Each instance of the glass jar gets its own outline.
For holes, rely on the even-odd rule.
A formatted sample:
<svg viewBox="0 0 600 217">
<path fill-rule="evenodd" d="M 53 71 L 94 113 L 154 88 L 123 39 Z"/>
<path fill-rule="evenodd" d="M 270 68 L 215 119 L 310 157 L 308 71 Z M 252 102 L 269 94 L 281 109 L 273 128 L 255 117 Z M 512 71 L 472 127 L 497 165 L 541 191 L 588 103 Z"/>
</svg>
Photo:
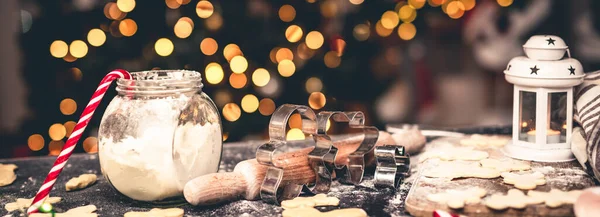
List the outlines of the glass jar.
<svg viewBox="0 0 600 217">
<path fill-rule="evenodd" d="M 209 173 L 217 172 L 221 156 L 222 146 L 222 133 L 220 116 L 214 103 L 203 91 L 200 72 L 181 70 L 153 70 L 131 73 L 132 79 L 118 79 L 116 88 L 118 95 L 114 97 L 108 106 L 102 118 L 98 135 L 99 141 L 99 159 L 103 175 L 118 192 L 135 200 L 159 203 L 182 202 L 184 185 L 190 180 Z"/>
</svg>

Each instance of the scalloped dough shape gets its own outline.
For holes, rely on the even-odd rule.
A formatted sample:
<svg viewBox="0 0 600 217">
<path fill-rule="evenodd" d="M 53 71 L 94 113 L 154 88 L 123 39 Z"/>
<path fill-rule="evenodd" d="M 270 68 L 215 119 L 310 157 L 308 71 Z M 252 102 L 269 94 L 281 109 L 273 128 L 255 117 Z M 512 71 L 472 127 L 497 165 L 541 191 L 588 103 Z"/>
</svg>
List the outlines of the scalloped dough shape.
<svg viewBox="0 0 600 217">
<path fill-rule="evenodd" d="M 24 209 L 29 208 L 33 200 L 33 198 L 29 199 L 23 198 L 17 198 L 15 202 L 13 202 L 5 204 L 5 209 L 9 212 L 20 209 Z M 45 201 L 45 203 L 49 203 L 52 204 L 57 203 L 61 201 L 61 197 L 48 197 Z"/>
<path fill-rule="evenodd" d="M 489 147 L 501 147 L 508 143 L 510 139 L 511 138 L 501 136 L 493 135 L 490 136 L 488 135 L 473 134 L 467 138 L 460 140 L 460 144 L 464 146 L 468 146 Z"/>
<path fill-rule="evenodd" d="M 526 161 L 521 161 L 509 159 L 504 160 L 494 159 L 484 159 L 479 161 L 482 167 L 487 168 L 492 168 L 497 170 L 501 172 L 519 171 L 530 170 L 531 168 L 530 163 Z"/>
<path fill-rule="evenodd" d="M 510 189 L 506 195 L 499 193 L 494 194 L 484 199 L 484 204 L 488 207 L 495 210 L 503 210 L 508 208 L 523 209 L 528 205 L 533 204 L 539 204 L 545 201 L 541 199 L 536 197 L 531 197 L 524 194 L 521 190 L 515 189 Z"/>
<path fill-rule="evenodd" d="M 488 158 L 489 154 L 488 152 L 475 150 L 471 147 L 441 147 L 426 152 L 420 157 L 419 162 L 423 162 L 429 159 L 436 158 L 447 161 L 456 160 L 462 160 L 477 161 Z"/>
<path fill-rule="evenodd" d="M 0 164 L 0 187 L 9 185 L 13 183 L 16 179 L 16 175 L 14 172 L 14 170 L 18 168 L 15 164 Z"/>
<path fill-rule="evenodd" d="M 528 192 L 528 196 L 540 199 L 544 201 L 545 205 L 549 207 L 554 208 L 558 207 L 564 204 L 574 204 L 577 199 L 583 191 L 582 190 L 562 191 L 558 189 L 552 189 L 548 192 L 543 192 L 532 190 Z"/>
<path fill-rule="evenodd" d="M 457 190 L 449 189 L 444 192 L 435 194 L 430 194 L 426 196 L 428 200 L 442 204 L 446 204 L 449 207 L 453 209 L 458 209 L 462 208 L 467 204 L 476 204 L 481 202 L 481 198 L 485 196 L 487 192 L 485 189 L 478 187 L 468 189 L 464 190 Z"/>
<path fill-rule="evenodd" d="M 457 161 L 449 161 L 447 162 L 440 162 L 440 164 L 434 166 L 422 172 L 424 176 L 432 178 L 465 178 L 469 177 L 478 178 L 496 178 L 500 176 L 500 172 L 492 168 L 482 168 L 479 162 Z"/>
<path fill-rule="evenodd" d="M 64 213 L 55 213 L 54 217 L 95 217 L 99 216 L 95 213 L 94 213 L 97 209 L 95 205 L 86 205 L 88 206 L 75 207 L 77 208 L 70 209 Z M 29 216 L 31 217 L 50 217 L 54 216 L 50 213 L 34 213 Z"/>
<path fill-rule="evenodd" d="M 94 174 L 83 174 L 78 177 L 73 178 L 68 181 L 65 185 L 66 192 L 67 191 L 72 191 L 82 189 L 92 185 L 93 184 L 97 181 L 97 176 Z"/>
<path fill-rule="evenodd" d="M 338 209 L 326 212 L 321 212 L 313 207 L 300 207 L 302 208 L 287 209 L 283 211 L 282 216 L 285 217 L 368 217 L 367 213 L 363 209 L 357 208 L 352 208 Z"/>
<path fill-rule="evenodd" d="M 180 208 L 170 208 L 166 209 L 154 208 L 149 211 L 143 212 L 141 212 L 131 211 L 124 214 L 124 217 L 183 217 L 184 213 L 184 210 Z"/>
<path fill-rule="evenodd" d="M 286 200 L 281 202 L 281 204 L 282 208 L 287 209 L 302 208 L 306 207 L 327 206 L 338 206 L 339 204 L 339 199 L 335 197 L 327 197 L 327 195 L 323 194 L 317 194 L 317 195 L 309 197 L 297 197 L 291 200 Z"/>
<path fill-rule="evenodd" d="M 539 185 L 545 185 L 546 183 L 545 177 L 543 173 L 537 172 L 523 174 L 507 172 L 505 172 L 501 173 L 501 175 L 504 179 L 504 183 L 513 185 L 517 188 L 524 190 L 530 190 L 534 189 Z"/>
</svg>

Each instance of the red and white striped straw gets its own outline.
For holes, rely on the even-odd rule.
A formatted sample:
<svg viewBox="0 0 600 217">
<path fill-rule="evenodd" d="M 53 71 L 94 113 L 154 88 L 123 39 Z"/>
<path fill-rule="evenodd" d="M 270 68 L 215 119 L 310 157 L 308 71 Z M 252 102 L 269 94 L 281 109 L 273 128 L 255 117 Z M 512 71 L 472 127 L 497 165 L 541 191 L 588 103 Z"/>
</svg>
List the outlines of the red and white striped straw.
<svg viewBox="0 0 600 217">
<path fill-rule="evenodd" d="M 91 98 L 91 99 L 81 115 L 79 120 L 57 158 L 54 164 L 36 195 L 31 204 L 27 212 L 29 214 L 38 212 L 38 209 L 49 195 L 50 192 L 63 168 L 66 164 L 74 149 L 77 143 L 88 124 L 95 111 L 106 92 L 113 81 L 120 78 L 131 79 L 131 75 L 127 71 L 120 69 L 116 69 L 107 74 L 103 79 Z"/>
<path fill-rule="evenodd" d="M 435 210 L 433 213 L 433 217 L 460 217 L 460 215 L 454 214 L 441 210 Z"/>
</svg>

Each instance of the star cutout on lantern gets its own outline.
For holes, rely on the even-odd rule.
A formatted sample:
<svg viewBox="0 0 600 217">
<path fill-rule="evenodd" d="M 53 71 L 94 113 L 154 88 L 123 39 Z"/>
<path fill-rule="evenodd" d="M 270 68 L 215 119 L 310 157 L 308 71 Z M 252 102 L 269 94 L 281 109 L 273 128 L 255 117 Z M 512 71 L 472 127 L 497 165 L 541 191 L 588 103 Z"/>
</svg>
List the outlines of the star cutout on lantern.
<svg viewBox="0 0 600 217">
<path fill-rule="evenodd" d="M 507 71 L 508 70 L 512 69 L 511 68 L 511 65 L 508 65 Z"/>
<path fill-rule="evenodd" d="M 574 69 L 571 65 L 568 69 L 570 71 L 570 75 L 575 75 L 575 67 Z"/>
<path fill-rule="evenodd" d="M 555 45 L 555 43 L 553 42 L 557 41 L 549 37 L 546 41 L 548 41 L 548 45 L 552 45 L 550 44 Z"/>
<path fill-rule="evenodd" d="M 537 75 L 538 70 L 540 69 L 536 67 L 538 66 L 536 65 L 533 67 L 529 69 L 531 69 L 531 73 L 529 74 L 536 74 Z"/>
</svg>

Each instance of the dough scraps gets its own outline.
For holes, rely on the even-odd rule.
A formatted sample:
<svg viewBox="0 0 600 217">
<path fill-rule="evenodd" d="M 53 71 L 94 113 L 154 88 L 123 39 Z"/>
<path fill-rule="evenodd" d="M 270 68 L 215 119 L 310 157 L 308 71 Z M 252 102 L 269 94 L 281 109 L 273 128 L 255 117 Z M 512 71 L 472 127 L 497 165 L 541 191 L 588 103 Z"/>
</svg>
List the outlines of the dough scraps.
<svg viewBox="0 0 600 217">
<path fill-rule="evenodd" d="M 166 209 L 154 208 L 149 211 L 143 212 L 141 212 L 131 211 L 124 214 L 124 217 L 183 217 L 184 213 L 184 210 L 180 208 L 170 208 Z"/>
<path fill-rule="evenodd" d="M 537 172 L 523 174 L 507 172 L 503 172 L 501 175 L 504 179 L 504 183 L 514 185 L 516 188 L 524 190 L 529 190 L 534 189 L 539 185 L 545 185 L 546 181 L 543 173 Z"/>
<path fill-rule="evenodd" d="M 423 175 L 427 177 L 434 178 L 465 178 L 469 177 L 478 178 L 496 178 L 500 176 L 500 172 L 492 168 L 485 168 L 480 166 L 479 162 L 457 161 L 451 161 L 447 162 L 442 162 L 438 165 L 433 166 L 433 167 L 423 171 Z"/>
<path fill-rule="evenodd" d="M 29 199 L 23 198 L 17 198 L 15 202 L 8 203 L 5 205 L 5 209 L 9 212 L 20 209 L 24 209 L 29 208 L 33 200 L 33 198 Z M 50 197 L 45 200 L 45 203 L 49 203 L 52 204 L 57 203 L 61 201 L 61 197 Z"/>
<path fill-rule="evenodd" d="M 16 175 L 14 172 L 14 170 L 18 168 L 15 164 L 0 164 L 0 187 L 9 185 L 13 183 L 16 179 Z"/>
<path fill-rule="evenodd" d="M 496 210 L 503 210 L 507 208 L 523 209 L 528 205 L 533 204 L 537 204 L 545 202 L 541 199 L 536 197 L 531 197 L 524 194 L 521 190 L 515 189 L 510 189 L 506 195 L 499 193 L 494 194 L 488 197 L 484 201 L 485 205 L 490 208 Z"/>
<path fill-rule="evenodd" d="M 494 159 L 484 159 L 480 161 L 481 166 L 485 168 L 492 168 L 497 170 L 501 172 L 520 171 L 528 170 L 531 169 L 530 163 L 526 161 L 521 161 L 509 159 L 504 160 Z"/>
<path fill-rule="evenodd" d="M 67 191 L 72 191 L 82 189 L 87 187 L 95 183 L 98 177 L 94 174 L 83 174 L 78 177 L 73 178 L 68 181 L 65 185 L 66 192 Z"/>
<path fill-rule="evenodd" d="M 490 136 L 486 135 L 474 134 L 469 137 L 461 140 L 460 139 L 460 144 L 464 146 L 469 146 L 490 147 L 501 147 L 508 143 L 510 139 L 507 137 L 494 135 Z"/>
<path fill-rule="evenodd" d="M 323 194 L 317 194 L 317 195 L 310 197 L 297 197 L 291 200 L 286 200 L 281 202 L 281 204 L 282 208 L 286 209 L 301 208 L 305 207 L 326 206 L 338 206 L 339 204 L 339 199 L 335 197 L 327 197 L 327 195 Z"/>
<path fill-rule="evenodd" d="M 564 204 L 574 204 L 577 199 L 583 191 L 582 190 L 562 191 L 558 189 L 552 189 L 548 192 L 543 192 L 532 190 L 528 192 L 528 196 L 539 199 L 544 201 L 545 205 L 549 207 L 554 208 L 558 207 Z"/>
<path fill-rule="evenodd" d="M 322 212 L 312 207 L 301 207 L 303 208 L 288 209 L 284 210 L 282 214 L 283 217 L 368 217 L 367 213 L 363 209 L 357 208 L 349 208 L 333 210 L 328 212 Z"/>
<path fill-rule="evenodd" d="M 468 189 L 464 190 L 457 190 L 449 189 L 444 192 L 435 194 L 431 194 L 427 195 L 427 199 L 434 202 L 445 204 L 449 207 L 453 209 L 458 209 L 462 208 L 467 204 L 475 204 L 480 202 L 481 198 L 485 196 L 487 192 L 485 189 L 478 187 Z"/>
<path fill-rule="evenodd" d="M 97 210 L 96 206 L 92 205 L 86 205 L 88 206 L 75 207 L 77 208 L 70 209 L 64 213 L 57 213 L 56 212 L 55 217 L 95 217 L 99 216 L 95 213 L 93 213 Z M 52 217 L 52 213 L 34 213 L 28 216 L 32 217 Z"/>
<path fill-rule="evenodd" d="M 423 162 L 428 159 L 437 158 L 448 161 L 455 160 L 466 160 L 477 161 L 488 158 L 489 154 L 485 151 L 481 151 L 473 150 L 473 147 L 441 147 L 431 150 L 427 151 L 420 156 L 419 162 Z"/>
</svg>

